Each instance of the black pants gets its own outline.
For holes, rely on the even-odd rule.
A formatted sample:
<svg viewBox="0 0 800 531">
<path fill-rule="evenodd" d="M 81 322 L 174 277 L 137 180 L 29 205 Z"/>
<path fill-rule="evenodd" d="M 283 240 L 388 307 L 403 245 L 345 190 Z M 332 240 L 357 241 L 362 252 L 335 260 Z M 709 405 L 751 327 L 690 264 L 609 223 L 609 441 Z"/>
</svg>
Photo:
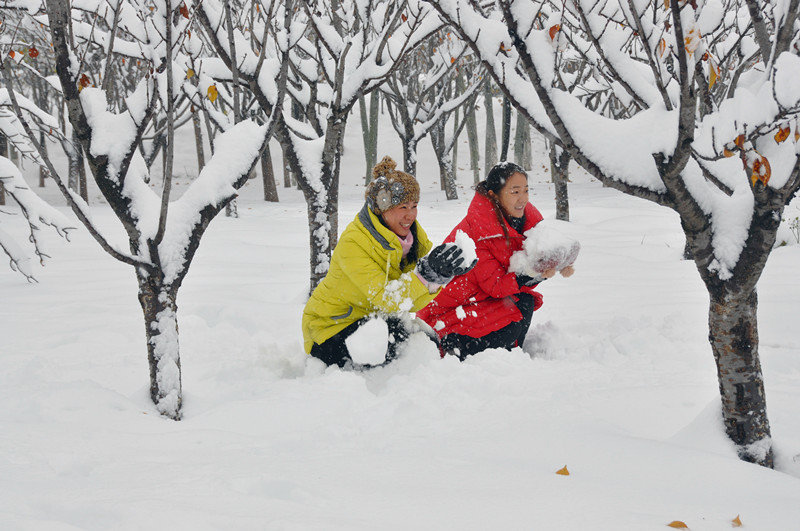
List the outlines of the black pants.
<svg viewBox="0 0 800 531">
<path fill-rule="evenodd" d="M 532 295 L 525 293 L 518 293 L 516 305 L 522 314 L 522 320 L 511 323 L 505 327 L 478 338 L 457 334 L 448 334 L 442 338 L 441 343 L 443 350 L 456 354 L 462 361 L 471 355 L 489 348 L 503 348 L 510 350 L 516 345 L 521 347 L 531 323 L 536 299 Z"/>
<path fill-rule="evenodd" d="M 348 363 L 352 366 L 353 362 L 347 347 L 346 339 L 372 318 L 363 318 L 350 325 L 334 336 L 322 343 L 313 345 L 310 354 L 329 365 L 337 365 L 344 368 Z M 396 358 L 399 345 L 407 340 L 410 334 L 400 318 L 393 316 L 381 317 L 388 324 L 389 337 L 385 364 Z"/>
</svg>

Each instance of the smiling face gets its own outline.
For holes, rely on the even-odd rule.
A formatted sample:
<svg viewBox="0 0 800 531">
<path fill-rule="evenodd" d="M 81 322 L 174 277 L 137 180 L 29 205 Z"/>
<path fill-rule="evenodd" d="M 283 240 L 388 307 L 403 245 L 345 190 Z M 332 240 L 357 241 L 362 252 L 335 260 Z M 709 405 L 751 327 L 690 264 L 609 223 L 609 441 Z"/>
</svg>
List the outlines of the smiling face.
<svg viewBox="0 0 800 531">
<path fill-rule="evenodd" d="M 528 184 L 527 179 L 522 173 L 513 173 L 506 181 L 503 187 L 497 193 L 489 191 L 489 194 L 497 200 L 505 214 L 510 217 L 519 218 L 523 217 L 528 200 Z"/>
<path fill-rule="evenodd" d="M 418 202 L 410 201 L 398 205 L 382 213 L 381 216 L 387 227 L 400 237 L 404 238 L 409 234 L 411 226 L 414 222 L 417 216 L 417 208 Z"/>
</svg>

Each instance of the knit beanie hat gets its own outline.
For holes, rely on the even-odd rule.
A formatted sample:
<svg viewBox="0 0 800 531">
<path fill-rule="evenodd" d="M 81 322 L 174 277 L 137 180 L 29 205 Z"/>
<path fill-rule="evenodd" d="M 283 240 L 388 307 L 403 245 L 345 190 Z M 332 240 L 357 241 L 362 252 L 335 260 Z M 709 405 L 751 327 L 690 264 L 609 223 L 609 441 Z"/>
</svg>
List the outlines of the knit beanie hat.
<svg viewBox="0 0 800 531">
<path fill-rule="evenodd" d="M 366 188 L 365 196 L 368 206 L 375 214 L 379 215 L 405 202 L 418 202 L 420 194 L 419 186 L 415 178 L 409 174 L 396 169 L 396 162 L 386 155 L 372 170 L 373 179 Z"/>
</svg>

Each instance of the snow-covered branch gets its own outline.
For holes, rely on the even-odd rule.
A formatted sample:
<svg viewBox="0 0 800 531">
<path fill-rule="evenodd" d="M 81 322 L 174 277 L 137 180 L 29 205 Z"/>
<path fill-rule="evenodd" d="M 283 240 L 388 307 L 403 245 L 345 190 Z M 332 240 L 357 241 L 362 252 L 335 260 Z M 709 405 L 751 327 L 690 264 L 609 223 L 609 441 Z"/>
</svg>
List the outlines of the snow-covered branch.
<svg viewBox="0 0 800 531">
<path fill-rule="evenodd" d="M 69 231 L 76 229 L 70 221 L 60 212 L 39 198 L 27 185 L 18 168 L 8 159 L 0 156 L 0 181 L 4 185 L 6 193 L 17 203 L 18 207 L 28 226 L 29 232 L 29 240 L 34 249 L 34 253 L 43 266 L 48 255 L 38 234 L 42 225 L 51 227 L 62 237 L 69 240 Z M 30 255 L 5 231 L 0 228 L 0 246 L 9 257 L 12 269 L 17 270 L 31 281 L 35 280 L 30 263 Z M 0 215 L 10 213 L 0 211 Z"/>
</svg>

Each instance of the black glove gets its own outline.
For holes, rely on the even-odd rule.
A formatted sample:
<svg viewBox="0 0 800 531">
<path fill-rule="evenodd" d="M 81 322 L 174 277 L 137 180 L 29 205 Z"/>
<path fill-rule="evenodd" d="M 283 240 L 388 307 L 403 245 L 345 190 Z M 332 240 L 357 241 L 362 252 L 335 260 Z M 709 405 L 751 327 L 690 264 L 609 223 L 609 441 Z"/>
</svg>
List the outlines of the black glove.
<svg viewBox="0 0 800 531">
<path fill-rule="evenodd" d="M 536 285 L 541 282 L 543 278 L 539 276 L 535 277 L 531 277 L 523 274 L 516 274 L 516 279 L 519 287 L 521 288 L 525 286 L 532 287 Z"/>
<path fill-rule="evenodd" d="M 418 264 L 418 272 L 426 281 L 438 284 L 445 284 L 451 280 L 453 276 L 464 274 L 474 267 L 476 261 L 468 265 L 464 265 L 463 250 L 457 246 L 450 244 L 441 244 L 433 249 L 430 254 L 422 258 Z"/>
<path fill-rule="evenodd" d="M 478 261 L 476 257 L 470 264 L 464 265 L 457 267 L 454 271 L 453 276 L 457 276 L 462 275 L 468 272 L 475 267 Z"/>
</svg>

